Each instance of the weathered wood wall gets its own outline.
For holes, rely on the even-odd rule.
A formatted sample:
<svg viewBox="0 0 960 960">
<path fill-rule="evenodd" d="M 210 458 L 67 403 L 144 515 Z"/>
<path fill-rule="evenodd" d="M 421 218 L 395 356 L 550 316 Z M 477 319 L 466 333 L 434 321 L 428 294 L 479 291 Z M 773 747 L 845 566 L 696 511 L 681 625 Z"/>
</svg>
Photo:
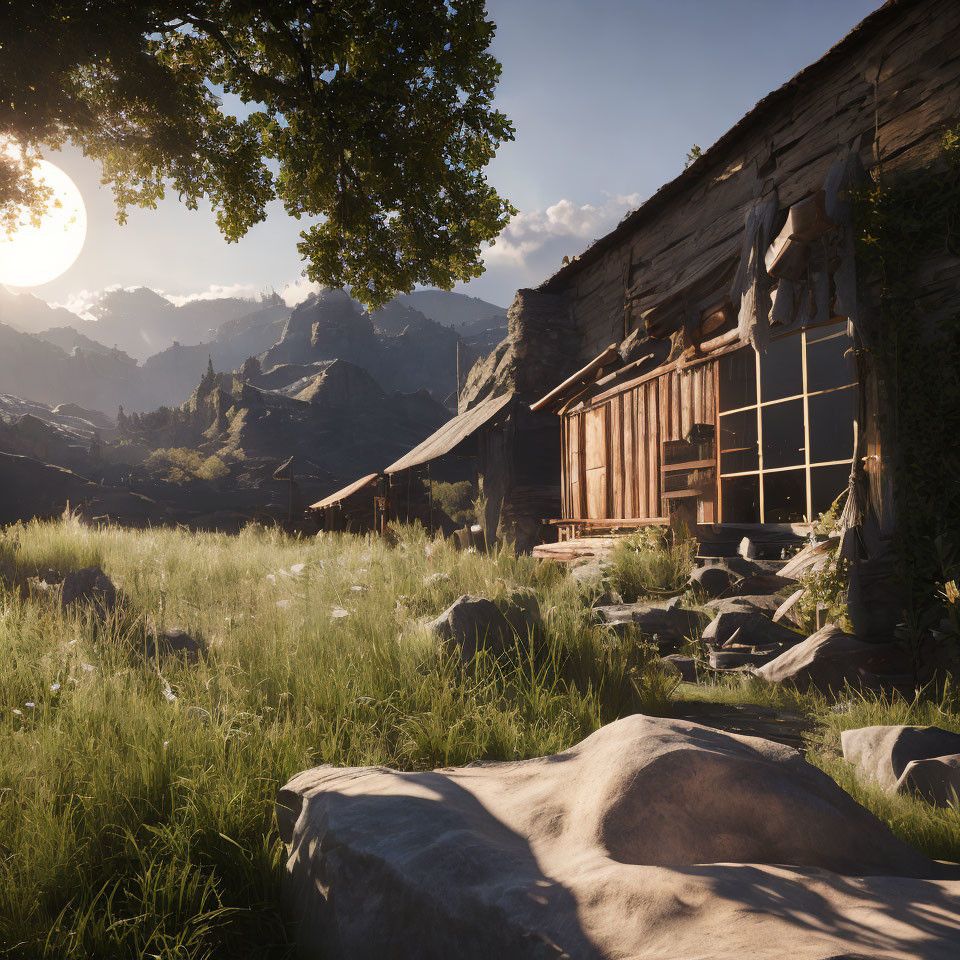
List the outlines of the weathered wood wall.
<svg viewBox="0 0 960 960">
<path fill-rule="evenodd" d="M 563 415 L 563 516 L 579 519 L 653 519 L 668 516 L 661 489 L 661 454 L 663 441 L 684 439 L 694 424 L 710 424 L 716 428 L 715 361 L 708 361 L 627 384 Z"/>
<path fill-rule="evenodd" d="M 559 272 L 540 289 L 567 295 L 582 338 L 579 360 L 584 363 L 637 326 L 646 311 L 665 304 L 681 318 L 685 310 L 709 308 L 728 287 L 741 244 L 745 213 L 765 179 L 776 185 L 782 210 L 818 190 L 840 149 L 861 136 L 861 161 L 867 170 L 881 164 L 886 172 L 924 166 L 935 156 L 944 124 L 960 116 L 960 4 L 955 0 L 912 0 L 880 13 L 879 27 L 857 31 L 839 51 L 789 85 L 774 107 L 745 118 L 719 148 L 680 178 L 667 203 L 651 202 L 634 228 L 620 230 L 600 256 L 590 254 Z M 956 257 L 935 267 L 955 301 L 960 301 Z"/>
</svg>

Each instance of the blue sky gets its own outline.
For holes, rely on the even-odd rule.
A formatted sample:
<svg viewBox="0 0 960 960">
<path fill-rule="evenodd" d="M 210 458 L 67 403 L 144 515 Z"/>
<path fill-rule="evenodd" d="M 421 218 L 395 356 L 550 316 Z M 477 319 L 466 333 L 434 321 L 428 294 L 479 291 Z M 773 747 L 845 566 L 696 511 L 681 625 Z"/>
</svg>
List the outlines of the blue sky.
<svg viewBox="0 0 960 960">
<path fill-rule="evenodd" d="M 497 103 L 517 125 L 517 140 L 504 147 L 488 169 L 491 182 L 521 211 L 488 256 L 488 273 L 458 290 L 506 305 L 517 287 L 535 285 L 557 269 L 564 254 L 576 254 L 613 227 L 620 218 L 680 172 L 692 143 L 706 148 L 766 94 L 822 55 L 882 0 L 506 0 L 489 0 L 488 9 L 498 28 L 494 51 L 504 65 Z M 99 186 L 99 168 L 72 150 L 49 157 L 73 176 L 85 197 L 89 220 L 87 245 L 77 261 L 62 277 L 32 291 L 50 301 L 80 305 L 91 292 L 113 285 L 146 285 L 180 297 L 221 289 L 247 293 L 294 283 L 302 268 L 295 248 L 299 227 L 277 204 L 268 218 L 237 245 L 223 242 L 208 211 L 189 212 L 172 196 L 155 211 L 131 211 L 127 226 L 117 227 L 109 191 Z"/>
</svg>

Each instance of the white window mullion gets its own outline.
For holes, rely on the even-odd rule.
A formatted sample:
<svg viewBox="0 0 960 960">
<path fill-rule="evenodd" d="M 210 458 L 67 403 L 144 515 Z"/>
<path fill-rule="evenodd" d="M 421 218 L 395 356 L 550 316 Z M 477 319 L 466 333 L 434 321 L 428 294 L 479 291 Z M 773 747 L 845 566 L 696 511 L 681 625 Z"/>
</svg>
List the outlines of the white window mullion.
<svg viewBox="0 0 960 960">
<path fill-rule="evenodd" d="M 763 463 L 762 405 L 760 366 L 760 359 L 759 352 L 754 348 L 756 385 L 756 398 L 757 402 L 756 411 L 757 420 L 758 472 L 759 481 L 758 486 L 760 524 L 765 522 L 764 484 Z"/>
</svg>

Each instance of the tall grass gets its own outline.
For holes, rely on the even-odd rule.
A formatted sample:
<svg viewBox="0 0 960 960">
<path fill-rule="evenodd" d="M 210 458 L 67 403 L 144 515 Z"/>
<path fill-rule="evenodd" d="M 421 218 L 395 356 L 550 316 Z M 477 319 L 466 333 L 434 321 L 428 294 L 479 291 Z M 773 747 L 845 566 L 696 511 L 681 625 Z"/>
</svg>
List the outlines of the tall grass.
<svg viewBox="0 0 960 960">
<path fill-rule="evenodd" d="M 606 573 L 608 580 L 627 602 L 634 602 L 640 598 L 678 592 L 686 586 L 692 570 L 697 547 L 697 541 L 687 537 L 682 530 L 649 527 L 623 538 L 611 552 Z"/>
<path fill-rule="evenodd" d="M 273 831 L 272 804 L 278 787 L 299 770 L 320 763 L 424 769 L 482 759 L 515 759 L 562 750 L 624 712 L 666 712 L 674 684 L 651 651 L 592 624 L 576 585 L 557 567 L 502 551 L 491 555 L 457 553 L 415 528 L 403 530 L 396 548 L 380 540 L 338 535 L 302 541 L 254 526 L 237 537 L 167 529 L 135 532 L 65 523 L 10 527 L 0 545 L 0 785 L 0 941 L 15 957 L 286 957 L 291 946 L 277 909 L 283 850 Z M 464 592 L 504 601 L 517 586 L 535 590 L 545 614 L 538 638 L 518 638 L 514 655 L 497 662 L 483 656 L 470 672 L 426 637 L 421 625 Z M 104 621 L 89 611 L 63 612 L 35 577 L 98 562 L 123 592 L 124 603 Z M 175 626 L 203 639 L 207 653 L 196 663 L 151 656 L 153 631 Z"/>
</svg>

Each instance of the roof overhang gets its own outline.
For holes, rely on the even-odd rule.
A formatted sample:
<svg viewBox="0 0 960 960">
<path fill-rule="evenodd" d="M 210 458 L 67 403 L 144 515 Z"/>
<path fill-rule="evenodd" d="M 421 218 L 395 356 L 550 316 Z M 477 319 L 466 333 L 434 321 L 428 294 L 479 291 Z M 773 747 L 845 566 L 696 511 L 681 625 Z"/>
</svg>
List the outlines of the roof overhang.
<svg viewBox="0 0 960 960">
<path fill-rule="evenodd" d="M 508 393 L 503 395 L 487 399 L 450 420 L 429 437 L 394 463 L 386 468 L 385 473 L 391 474 L 423 464 L 453 452 L 455 448 L 480 428 L 492 420 L 514 400 L 514 394 Z"/>
<path fill-rule="evenodd" d="M 323 509 L 334 506 L 345 500 L 365 487 L 373 483 L 379 478 L 379 474 L 375 473 L 363 477 L 355 481 L 325 498 L 315 503 L 310 505 L 308 509 L 316 510 Z"/>
</svg>

